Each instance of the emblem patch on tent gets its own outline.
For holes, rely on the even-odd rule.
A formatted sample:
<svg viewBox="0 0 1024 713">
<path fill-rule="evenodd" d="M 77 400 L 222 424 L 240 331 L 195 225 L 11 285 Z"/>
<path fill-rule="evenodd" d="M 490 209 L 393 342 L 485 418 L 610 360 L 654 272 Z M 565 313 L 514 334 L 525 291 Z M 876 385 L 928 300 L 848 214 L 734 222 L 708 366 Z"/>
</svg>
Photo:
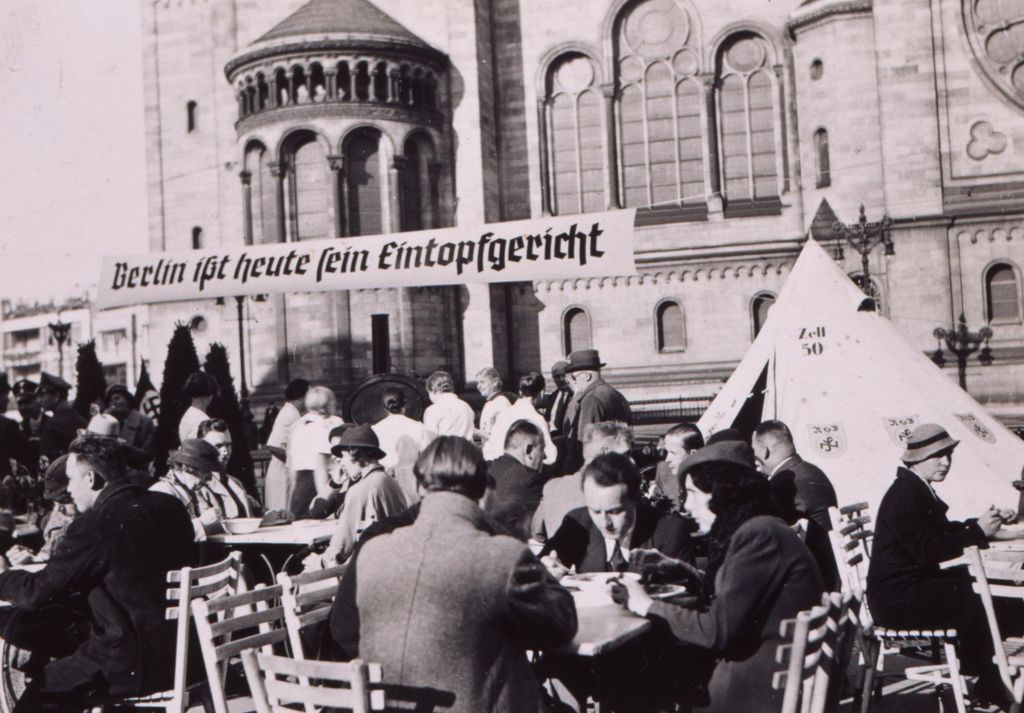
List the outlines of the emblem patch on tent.
<svg viewBox="0 0 1024 713">
<path fill-rule="evenodd" d="M 912 431 L 920 422 L 920 416 L 915 414 L 908 416 L 891 416 L 883 417 L 883 423 L 892 440 L 899 446 L 904 446 Z"/>
<path fill-rule="evenodd" d="M 838 457 L 845 451 L 847 444 L 845 429 L 842 422 L 830 422 L 819 424 L 809 424 L 808 429 L 811 445 L 822 455 L 829 457 Z"/>
<path fill-rule="evenodd" d="M 989 443 L 996 443 L 996 435 L 982 423 L 973 413 L 961 414 L 954 413 L 953 415 L 960 420 L 962 424 L 966 427 L 980 439 Z"/>
</svg>

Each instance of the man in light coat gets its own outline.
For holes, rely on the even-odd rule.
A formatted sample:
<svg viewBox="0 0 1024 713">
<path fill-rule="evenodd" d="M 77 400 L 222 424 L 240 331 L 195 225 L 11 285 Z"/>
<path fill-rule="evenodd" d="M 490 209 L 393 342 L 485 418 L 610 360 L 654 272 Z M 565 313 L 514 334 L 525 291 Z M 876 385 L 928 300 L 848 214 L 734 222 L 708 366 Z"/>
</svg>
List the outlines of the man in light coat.
<svg viewBox="0 0 1024 713">
<path fill-rule="evenodd" d="M 342 578 L 330 618 L 330 633 L 345 654 L 382 664 L 386 694 L 394 703 L 408 702 L 423 710 L 443 710 L 447 713 L 517 713 L 541 710 L 540 686 L 525 652 L 568 644 L 576 633 L 577 619 L 572 595 L 555 581 L 522 541 L 494 534 L 494 526 L 477 505 L 487 486 L 486 465 L 478 449 L 461 437 L 439 437 L 421 455 L 415 470 L 425 494 L 416 522 L 365 542 Z"/>
</svg>

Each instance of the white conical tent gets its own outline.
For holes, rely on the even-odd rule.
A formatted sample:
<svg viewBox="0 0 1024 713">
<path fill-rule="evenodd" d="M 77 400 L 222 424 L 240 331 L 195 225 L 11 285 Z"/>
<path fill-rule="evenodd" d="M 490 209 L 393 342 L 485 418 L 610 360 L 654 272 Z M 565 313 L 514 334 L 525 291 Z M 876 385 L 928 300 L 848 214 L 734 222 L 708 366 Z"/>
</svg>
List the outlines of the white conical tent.
<svg viewBox="0 0 1024 713">
<path fill-rule="evenodd" d="M 835 486 L 840 504 L 867 501 L 876 509 L 895 474 L 907 435 L 917 423 L 933 422 L 942 425 L 961 443 L 955 452 L 950 473 L 936 491 L 950 506 L 950 517 L 961 518 L 978 515 L 989 506 L 1015 507 L 1019 496 L 1011 484 L 1024 466 L 1024 442 L 1006 429 L 909 342 L 888 320 L 873 311 L 859 311 L 866 297 L 814 240 L 808 240 L 760 334 L 730 379 L 698 423 L 705 435 L 732 425 L 764 369 L 768 374 L 761 419 L 778 418 L 791 428 L 799 453 L 825 470 Z"/>
</svg>

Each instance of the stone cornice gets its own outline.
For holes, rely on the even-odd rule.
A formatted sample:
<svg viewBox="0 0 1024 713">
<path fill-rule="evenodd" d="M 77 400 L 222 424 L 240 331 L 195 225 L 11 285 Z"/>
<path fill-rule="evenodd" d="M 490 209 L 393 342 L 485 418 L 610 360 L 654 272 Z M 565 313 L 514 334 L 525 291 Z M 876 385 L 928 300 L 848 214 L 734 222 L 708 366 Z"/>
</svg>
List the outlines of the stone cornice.
<svg viewBox="0 0 1024 713">
<path fill-rule="evenodd" d="M 257 65 L 272 60 L 284 60 L 288 58 L 300 58 L 324 54 L 337 59 L 350 58 L 354 55 L 369 55 L 402 59 L 418 59 L 434 66 L 440 72 L 448 66 L 448 57 L 440 51 L 420 45 L 393 40 L 343 38 L 327 39 L 323 38 L 252 48 L 231 59 L 225 66 L 225 75 L 232 84 L 236 74 L 251 65 Z"/>
<path fill-rule="evenodd" d="M 873 6 L 872 0 L 844 0 L 831 2 L 825 0 L 802 8 L 793 13 L 787 24 L 789 30 L 794 36 L 801 30 L 813 24 L 834 16 L 871 14 Z"/>
</svg>

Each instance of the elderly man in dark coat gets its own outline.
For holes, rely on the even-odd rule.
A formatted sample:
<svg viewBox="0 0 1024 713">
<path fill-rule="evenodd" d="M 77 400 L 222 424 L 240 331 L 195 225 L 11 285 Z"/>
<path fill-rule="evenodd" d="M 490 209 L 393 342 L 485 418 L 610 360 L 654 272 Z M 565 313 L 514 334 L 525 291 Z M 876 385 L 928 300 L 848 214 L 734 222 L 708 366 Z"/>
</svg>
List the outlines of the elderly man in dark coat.
<svg viewBox="0 0 1024 713">
<path fill-rule="evenodd" d="M 998 672 L 992 662 L 992 643 L 980 599 L 972 590 L 972 580 L 963 568 L 940 569 L 940 563 L 960 556 L 966 547 L 974 545 L 984 547 L 988 539 L 1008 539 L 1013 537 L 1001 531 L 1001 513 L 991 509 L 977 518 L 959 522 L 947 520 L 947 507 L 932 486 L 944 481 L 949 471 L 954 450 L 958 443 L 938 424 L 920 424 L 910 434 L 902 460 L 905 466 L 897 469 L 896 478 L 880 503 L 868 575 L 867 596 L 874 620 L 882 626 L 905 629 L 932 628 L 940 629 L 955 628 L 958 632 L 961 667 L 965 674 L 980 676 L 974 693 L 988 700 L 1001 701 L 1002 689 Z"/>
<path fill-rule="evenodd" d="M 62 631 L 62 637 L 39 637 L 23 642 L 6 630 L 5 637 L 28 649 L 41 648 L 54 658 L 35 676 L 15 708 L 18 713 L 44 711 L 81 711 L 90 695 L 133 696 L 169 687 L 175 656 L 175 625 L 165 619 L 167 571 L 193 563 L 192 527 L 184 507 L 170 496 L 146 491 L 127 480 L 122 451 L 115 439 L 87 435 L 72 444 L 66 465 L 69 493 L 80 513 L 68 527 L 45 568 L 39 572 L 7 571 L 0 574 L 0 599 L 45 618 L 49 607 L 73 601 L 89 615 L 85 632 Z"/>
<path fill-rule="evenodd" d="M 576 351 L 569 355 L 566 374 L 574 393 L 566 411 L 565 424 L 567 443 L 566 457 L 560 465 L 562 472 L 575 472 L 582 464 L 582 434 L 588 424 L 609 421 L 619 421 L 628 425 L 632 423 L 631 411 L 627 399 L 617 390 L 602 379 L 600 370 L 607 364 L 601 362 L 598 350 L 589 349 Z"/>
<path fill-rule="evenodd" d="M 62 378 L 43 371 L 37 391 L 42 408 L 52 414 L 45 422 L 40 432 L 40 467 L 45 467 L 53 460 L 67 452 L 68 447 L 77 435 L 79 429 L 86 429 L 87 421 L 67 401 L 71 385 Z"/>
<path fill-rule="evenodd" d="M 556 583 L 523 542 L 494 533 L 494 526 L 476 503 L 486 493 L 487 467 L 478 449 L 465 439 L 444 435 L 425 448 L 414 469 L 425 494 L 415 523 L 366 541 L 343 576 L 329 620 L 332 636 L 346 654 L 382 664 L 388 700 L 411 702 L 417 710 L 453 713 L 519 713 L 541 709 L 540 687 L 525 652 L 570 643 L 578 627 L 572 595 Z"/>
</svg>

